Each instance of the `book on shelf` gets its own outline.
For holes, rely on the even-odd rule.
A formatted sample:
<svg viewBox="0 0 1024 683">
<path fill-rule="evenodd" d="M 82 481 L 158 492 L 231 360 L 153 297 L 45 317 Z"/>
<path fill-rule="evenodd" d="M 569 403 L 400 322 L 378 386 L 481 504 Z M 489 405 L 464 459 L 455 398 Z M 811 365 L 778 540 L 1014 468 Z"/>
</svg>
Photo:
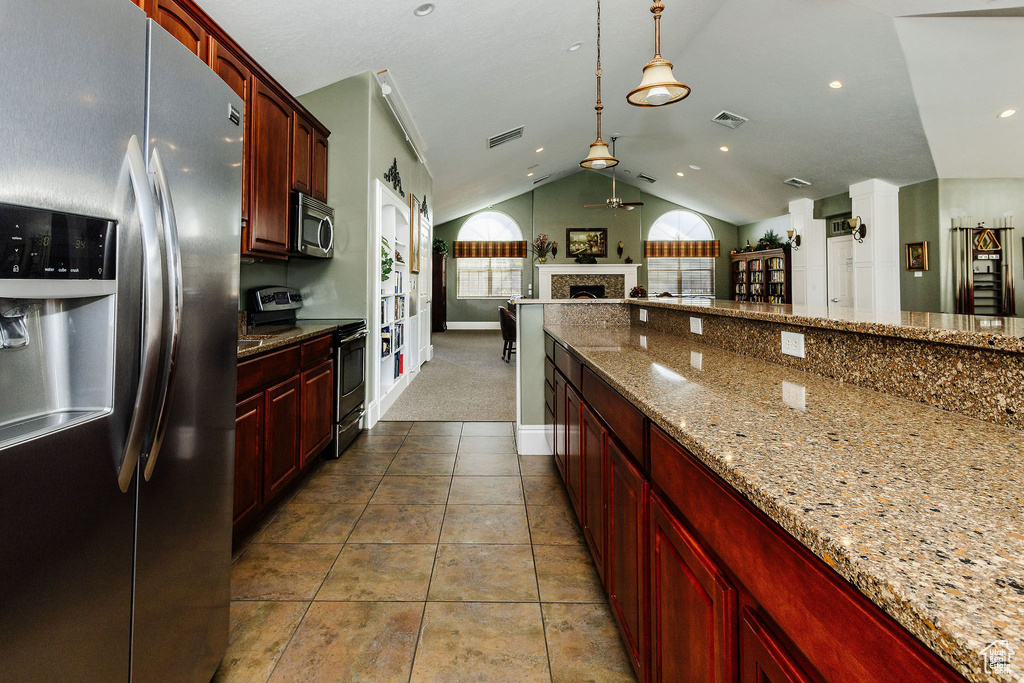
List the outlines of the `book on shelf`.
<svg viewBox="0 0 1024 683">
<path fill-rule="evenodd" d="M 381 357 L 385 358 L 391 355 L 392 351 L 392 341 L 391 326 L 385 326 L 381 331 L 381 345 L 382 343 Z"/>
<path fill-rule="evenodd" d="M 397 354 L 396 352 L 394 362 L 394 378 L 397 379 L 401 376 L 401 362 L 402 354 Z"/>
</svg>

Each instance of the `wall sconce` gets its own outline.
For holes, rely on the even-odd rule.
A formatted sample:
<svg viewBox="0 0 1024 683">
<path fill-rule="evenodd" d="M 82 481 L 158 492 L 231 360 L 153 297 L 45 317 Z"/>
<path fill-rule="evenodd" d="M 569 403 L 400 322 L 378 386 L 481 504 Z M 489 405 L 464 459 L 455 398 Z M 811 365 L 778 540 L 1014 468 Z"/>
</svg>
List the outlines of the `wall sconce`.
<svg viewBox="0 0 1024 683">
<path fill-rule="evenodd" d="M 621 258 L 624 252 L 624 244 L 623 240 L 618 242 L 617 251 L 617 255 Z"/>
<path fill-rule="evenodd" d="M 551 248 L 551 252 L 552 256 L 557 257 L 558 249 L 558 242 L 553 242 Z"/>
<path fill-rule="evenodd" d="M 789 229 L 791 230 L 787 230 L 787 235 L 792 245 L 792 250 L 798 250 L 801 243 L 801 239 L 799 234 L 795 234 L 795 230 Z"/>
<path fill-rule="evenodd" d="M 853 230 L 852 237 L 859 243 L 863 243 L 866 233 L 866 226 L 862 221 L 861 216 L 856 216 L 858 217 L 847 219 L 848 226 Z"/>
</svg>

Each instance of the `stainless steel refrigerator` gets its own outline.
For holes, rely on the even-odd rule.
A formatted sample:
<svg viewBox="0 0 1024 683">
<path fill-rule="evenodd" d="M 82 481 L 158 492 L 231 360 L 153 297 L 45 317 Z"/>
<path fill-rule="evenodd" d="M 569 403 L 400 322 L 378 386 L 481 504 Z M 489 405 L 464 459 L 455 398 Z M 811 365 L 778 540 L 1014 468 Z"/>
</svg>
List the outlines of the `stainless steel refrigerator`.
<svg viewBox="0 0 1024 683">
<path fill-rule="evenodd" d="M 227 643 L 233 463 L 243 103 L 211 70 L 127 0 L 8 0 L 0 5 L 0 679 L 22 681 L 209 681 Z"/>
</svg>

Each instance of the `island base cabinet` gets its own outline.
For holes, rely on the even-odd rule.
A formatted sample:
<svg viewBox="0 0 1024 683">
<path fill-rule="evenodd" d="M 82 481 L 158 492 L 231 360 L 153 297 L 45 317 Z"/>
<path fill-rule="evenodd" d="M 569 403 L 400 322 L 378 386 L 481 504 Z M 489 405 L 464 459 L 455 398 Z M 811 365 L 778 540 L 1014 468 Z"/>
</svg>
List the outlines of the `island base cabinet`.
<svg viewBox="0 0 1024 683">
<path fill-rule="evenodd" d="M 565 462 L 566 472 L 565 477 L 567 490 L 578 519 L 582 523 L 583 489 L 582 432 L 581 428 L 582 406 L 582 400 L 578 393 L 567 382 L 566 387 L 566 414 L 565 419 L 566 445 Z"/>
<path fill-rule="evenodd" d="M 566 456 L 566 432 L 567 420 L 566 413 L 567 409 L 566 384 L 564 377 L 560 373 L 554 372 L 554 444 L 553 448 L 556 465 L 564 483 L 567 483 Z"/>
<path fill-rule="evenodd" d="M 605 489 L 607 432 L 592 412 L 583 404 L 580 425 L 581 431 L 583 486 L 582 527 L 601 581 L 605 583 L 606 573 L 605 530 L 606 524 Z"/>
<path fill-rule="evenodd" d="M 740 628 L 741 666 L 741 683 L 813 683 L 813 681 L 794 660 L 789 654 L 786 649 L 761 621 L 751 607 L 744 607 Z"/>
</svg>

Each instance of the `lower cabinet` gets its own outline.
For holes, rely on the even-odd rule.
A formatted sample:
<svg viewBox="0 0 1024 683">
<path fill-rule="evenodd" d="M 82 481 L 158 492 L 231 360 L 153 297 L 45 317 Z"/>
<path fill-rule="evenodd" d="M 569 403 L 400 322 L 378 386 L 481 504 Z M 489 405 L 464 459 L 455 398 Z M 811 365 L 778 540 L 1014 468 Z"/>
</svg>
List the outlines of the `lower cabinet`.
<svg viewBox="0 0 1024 683">
<path fill-rule="evenodd" d="M 763 683 L 768 680 L 772 683 L 812 683 L 812 679 L 807 675 L 788 653 L 786 649 L 759 619 L 752 608 L 744 607 L 740 627 L 740 645 L 742 654 L 741 671 L 741 683 Z"/>
<path fill-rule="evenodd" d="M 266 390 L 266 407 L 264 461 L 264 496 L 266 500 L 271 499 L 299 473 L 299 426 L 301 394 L 301 382 L 299 377 L 294 377 Z"/>
<path fill-rule="evenodd" d="M 564 481 L 566 480 L 566 465 L 565 461 L 566 451 L 566 412 L 567 408 L 566 401 L 566 381 L 560 373 L 555 372 L 553 385 L 554 389 L 554 457 L 556 465 Z"/>
<path fill-rule="evenodd" d="M 577 519 L 582 519 L 583 489 L 581 426 L 582 400 L 578 393 L 567 382 L 566 387 L 566 407 L 565 424 L 566 442 L 565 465 L 565 481 L 569 496 L 577 515 Z"/>
<path fill-rule="evenodd" d="M 301 436 L 301 450 L 300 467 L 304 469 L 314 462 L 316 457 L 331 440 L 333 436 L 333 409 L 335 373 L 333 360 L 329 358 L 315 367 L 302 373 L 301 401 L 302 405 Z"/>
<path fill-rule="evenodd" d="M 247 525 L 262 509 L 261 473 L 264 415 L 264 395 L 259 394 L 237 404 L 236 409 L 236 421 L 234 483 L 233 526 Z"/>
<path fill-rule="evenodd" d="M 590 547 L 599 576 L 604 584 L 606 578 L 605 523 L 607 512 L 605 506 L 605 482 L 607 453 L 606 449 L 607 433 L 596 416 L 584 404 L 581 415 L 581 426 L 583 498 L 581 521 L 585 537 Z"/>
</svg>

